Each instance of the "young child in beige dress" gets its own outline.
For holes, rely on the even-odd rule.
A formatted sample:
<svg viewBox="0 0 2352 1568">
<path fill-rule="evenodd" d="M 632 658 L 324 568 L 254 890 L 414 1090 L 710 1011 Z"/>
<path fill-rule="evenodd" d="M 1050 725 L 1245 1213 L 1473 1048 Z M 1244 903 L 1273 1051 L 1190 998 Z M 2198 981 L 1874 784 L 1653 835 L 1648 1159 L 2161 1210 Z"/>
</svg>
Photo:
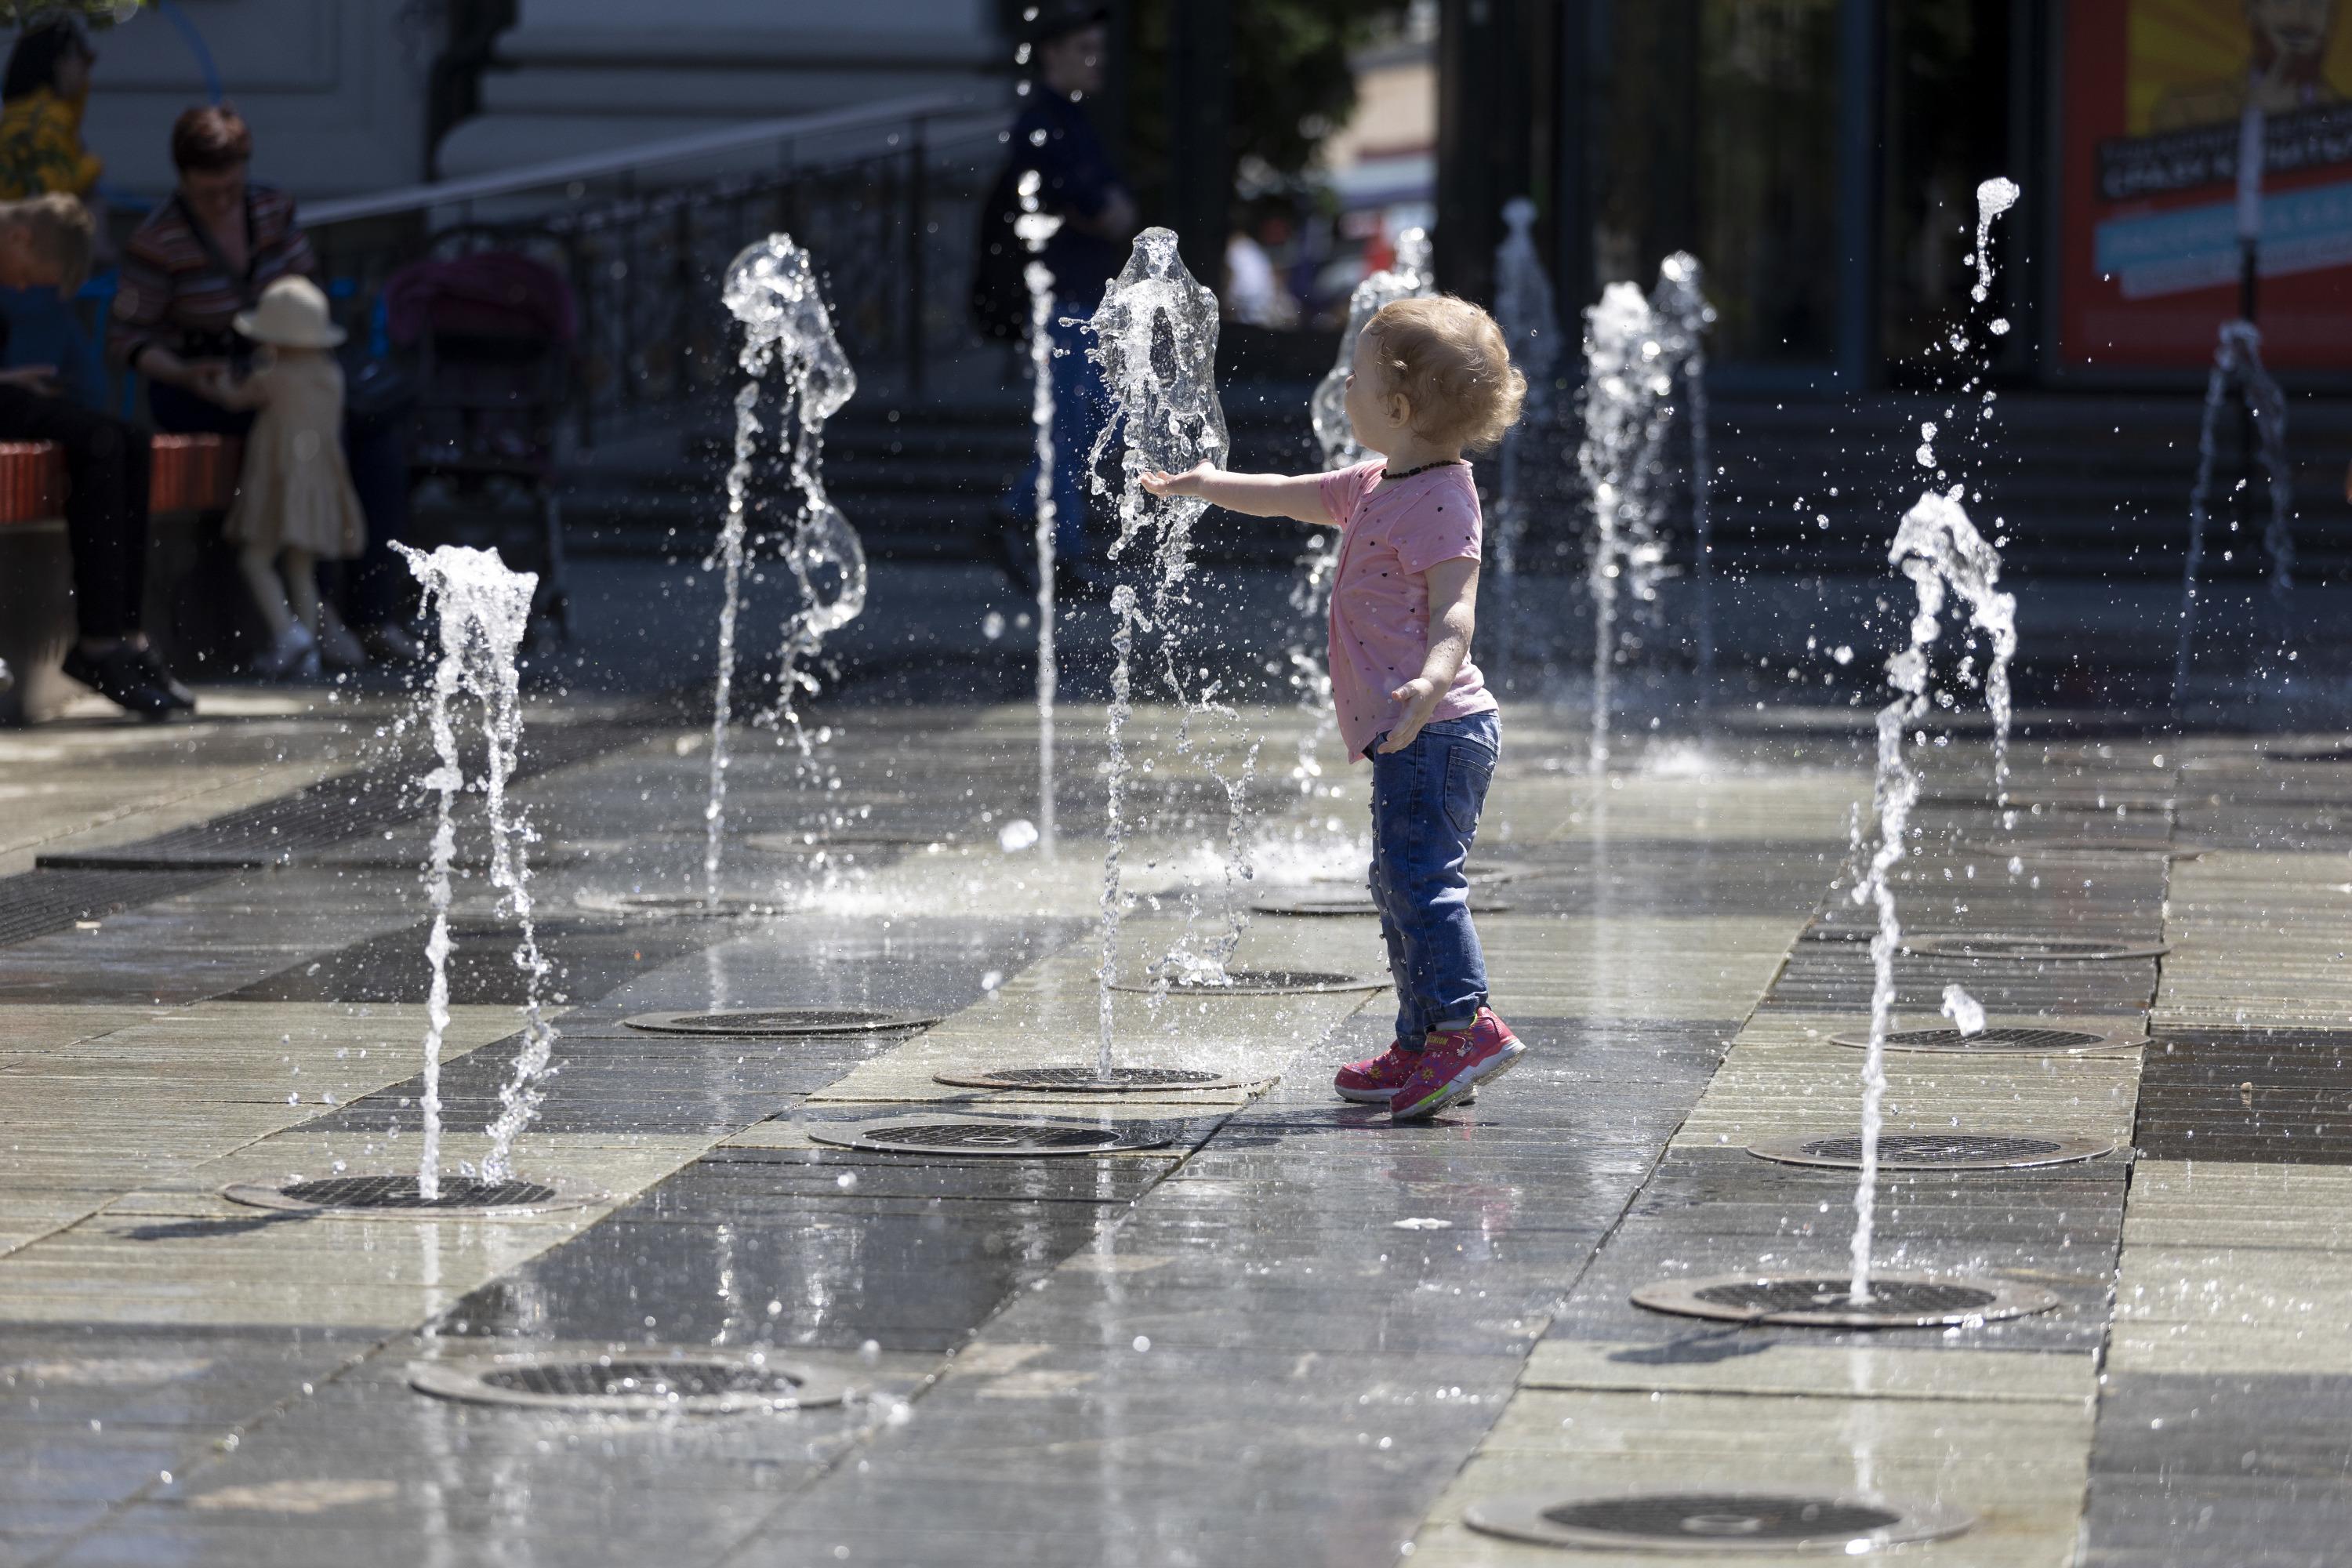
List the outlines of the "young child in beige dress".
<svg viewBox="0 0 2352 1568">
<path fill-rule="evenodd" d="M 325 297 L 308 279 L 289 275 L 268 285 L 256 308 L 236 316 L 236 330 L 264 348 L 254 373 L 240 381 L 219 375 L 206 384 L 206 395 L 227 407 L 259 411 L 245 447 L 239 488 L 223 531 L 238 549 L 240 572 L 273 640 L 250 668 L 267 679 L 316 679 L 320 669 L 320 603 L 315 581 L 318 561 L 357 558 L 366 542 L 364 520 L 341 441 L 345 391 L 342 372 L 331 351 L 346 336 L 331 320 Z"/>
</svg>

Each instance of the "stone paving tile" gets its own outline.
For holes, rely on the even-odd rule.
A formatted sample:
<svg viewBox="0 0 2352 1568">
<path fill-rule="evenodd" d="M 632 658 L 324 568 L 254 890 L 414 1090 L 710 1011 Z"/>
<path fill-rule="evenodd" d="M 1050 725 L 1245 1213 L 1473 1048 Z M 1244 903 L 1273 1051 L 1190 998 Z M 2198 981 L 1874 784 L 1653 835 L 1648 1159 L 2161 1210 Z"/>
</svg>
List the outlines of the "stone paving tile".
<svg viewBox="0 0 2352 1568">
<path fill-rule="evenodd" d="M 180 1181 L 207 1163 L 310 1120 L 325 1105 L 356 1099 L 394 1081 L 415 1058 L 425 1028 L 423 1008 L 302 1006 L 238 1008 L 209 1005 L 131 1015 L 116 1009 L 95 1010 L 89 1026 L 59 1028 L 53 1009 L 0 1009 L 0 1024 L 22 1016 L 36 1049 L 0 1070 L 0 1135 L 7 1140 L 0 1157 L 0 1323 L 13 1318 L 11 1271 L 42 1238 L 142 1188 Z M 445 1041 L 445 1056 L 454 1060 L 507 1033 L 513 1017 L 506 1010 L 457 1009 Z"/>
<path fill-rule="evenodd" d="M 1916 1555 L 1962 1564 L 2069 1562 L 2091 1472 L 2093 1561 L 2168 1563 L 2158 1514 L 2237 1553 L 2179 1561 L 2304 1562 L 2341 1506 L 2320 1377 L 2345 1348 L 2318 1314 L 2342 1296 L 2335 1165 L 2291 1163 L 2259 1140 L 2289 1130 L 2311 1149 L 2339 1089 L 2333 1037 L 2259 1032 L 2327 1024 L 2340 856 L 2304 854 L 1995 858 L 2009 837 L 2225 818 L 2174 792 L 2152 753 L 2019 767 L 2017 826 L 1984 804 L 1980 751 L 1944 782 L 1906 887 L 1917 930 L 1998 922 L 2175 942 L 2163 963 L 1956 967 L 1949 975 L 2020 1021 L 2062 1008 L 2178 1030 L 2183 1048 L 2095 1058 L 1893 1058 L 1895 1125 L 1991 1116 L 2118 1139 L 2236 1138 L 2255 1163 L 2105 1161 L 2035 1173 L 1888 1179 L 1880 1259 L 2012 1275 L 2060 1293 L 2059 1313 L 1950 1336 L 1725 1329 L 1633 1309 L 1633 1285 L 1728 1258 L 1843 1268 L 1851 1174 L 1763 1164 L 1742 1152 L 1748 1137 L 1850 1124 L 1862 1055 L 1824 1043 L 1867 1003 L 1866 956 L 1836 934 L 1846 813 L 1867 782 L 1850 769 L 1692 771 L 1667 747 L 1607 784 L 1546 768 L 1539 728 L 1505 763 L 1482 854 L 1526 862 L 1486 930 L 1498 995 L 1536 1054 L 1483 1102 L 1407 1132 L 1325 1098 L 1329 1061 L 1385 1039 L 1386 995 L 1120 1007 L 1122 1049 L 1265 1065 L 1274 1090 L 1101 1104 L 948 1089 L 929 1079 L 943 1046 L 994 1061 L 1091 1045 L 1094 865 L 1007 858 L 976 814 L 1024 796 L 1025 718 L 1003 710 L 942 745 L 899 714 L 841 762 L 878 817 L 941 832 L 945 845 L 854 868 L 793 920 L 698 930 L 595 922 L 573 895 L 693 876 L 701 760 L 677 746 L 533 782 L 545 820 L 630 845 L 630 853 L 550 859 L 541 888 L 581 964 L 565 1031 L 574 1059 L 526 1161 L 606 1173 L 623 1205 L 512 1230 L 453 1221 L 252 1223 L 207 1194 L 221 1167 L 152 1182 L 21 1280 L 34 1312 L 192 1300 L 228 1340 L 341 1320 L 308 1397 L 263 1361 L 119 1390 L 72 1393 L 122 1440 L 87 1447 L 66 1402 L 0 1430 L 106 1504 L 152 1460 L 175 1471 L 60 1561 L 596 1563 L 660 1551 L 683 1562 L 944 1561 L 1153 1562 L 1390 1561 L 1419 1530 L 1418 1563 L 1551 1561 L 1461 1532 L 1457 1507 L 1497 1485 L 1653 1481 L 1660 1471 L 1947 1494 L 1984 1516 L 1969 1537 Z M 443 1317 L 442 1346 L 555 1339 L 803 1343 L 850 1358 L 868 1338 L 913 1403 L 902 1423 L 729 1426 L 690 1422 L 669 1436 L 438 1408 L 398 1383 L 425 1313 L 467 1290 Z M 397 994 L 415 910 L 405 873 L 346 869 L 259 883 L 330 915 L 192 970 L 200 948 L 266 900 L 239 880 L 141 916 L 162 960 L 101 927 L 88 994 L 140 996 L 138 984 Z M 1067 1162 L 898 1161 L 814 1145 L 811 1126 L 914 1109 L 1165 1120 L 1181 1132 L 1167 1151 Z M 631 1036 L 627 1011 L 845 996 L 876 970 L 923 976 L 957 1023 L 915 1039 L 678 1044 Z M 372 1098 L 255 1145 L 257 1163 L 404 1156 L 415 1084 L 387 1081 Z M 2266 1399 L 2315 1413 L 2235 1477 L 2219 1442 L 2172 1458 L 2147 1421 Z M 1369 919 L 1254 922 L 1246 961 L 1359 970 L 1381 963 Z M 1138 849 L 1152 875 L 1214 868 L 1215 798 L 1196 769 L 1168 781 L 1154 809 L 1192 824 Z M 1350 791 L 1300 801 L 1281 864 L 1340 865 L 1362 808 Z M 747 763 L 737 827 L 806 819 L 809 796 L 774 755 Z M 40 1519 L 0 1526 L 0 1557 L 60 1542 L 89 1521 L 46 1500 Z M 2095 1445 L 2088 1401 L 2121 1244 L 2126 1295 Z M 452 1105 L 480 1120 L 504 1052 L 452 1067 Z M 234 1458 L 191 1467 L 240 1402 L 274 1393 Z M 1903 1005 L 1930 1019 L 1949 961 L 1905 960 Z M 2332 833 L 2321 782 L 2260 832 Z M 1156 952 L 1181 917 L 1142 907 L 1125 951 Z M 127 1321 L 157 1364 L 201 1360 L 155 1324 Z M 742 856 L 746 876 L 806 888 L 807 868 Z M 666 964 L 620 957 L 631 931 L 661 931 Z M 74 1330 L 12 1328 L 0 1379 L 17 1376 L 23 1338 Z M 1 1042 L 0 1081 L 40 1057 Z"/>
</svg>

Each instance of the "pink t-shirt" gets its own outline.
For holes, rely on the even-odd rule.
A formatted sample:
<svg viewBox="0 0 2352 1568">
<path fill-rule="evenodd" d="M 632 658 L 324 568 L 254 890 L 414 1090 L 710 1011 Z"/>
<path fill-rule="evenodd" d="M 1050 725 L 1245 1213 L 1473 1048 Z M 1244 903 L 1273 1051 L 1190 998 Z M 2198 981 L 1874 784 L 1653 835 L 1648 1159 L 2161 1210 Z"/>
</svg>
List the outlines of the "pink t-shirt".
<svg viewBox="0 0 2352 1568">
<path fill-rule="evenodd" d="M 1342 530 L 1329 613 L 1329 667 L 1339 725 L 1351 759 L 1363 758 L 1371 742 L 1392 727 L 1402 709 L 1389 694 L 1421 673 L 1429 645 L 1430 608 L 1424 573 L 1448 560 L 1482 558 L 1482 521 L 1471 469 L 1465 462 L 1441 465 L 1392 482 L 1379 482 L 1384 464 L 1378 459 L 1323 476 L 1320 492 L 1330 519 Z M 1498 708 L 1475 665 L 1465 658 L 1432 720 L 1454 719 Z"/>
</svg>

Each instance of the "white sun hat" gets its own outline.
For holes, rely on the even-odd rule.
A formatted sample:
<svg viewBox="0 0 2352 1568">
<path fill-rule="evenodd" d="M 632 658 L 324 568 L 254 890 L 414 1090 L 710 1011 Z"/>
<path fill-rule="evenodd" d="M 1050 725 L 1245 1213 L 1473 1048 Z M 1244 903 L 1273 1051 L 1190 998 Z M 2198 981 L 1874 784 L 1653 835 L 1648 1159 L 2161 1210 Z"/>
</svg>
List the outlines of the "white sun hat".
<svg viewBox="0 0 2352 1568">
<path fill-rule="evenodd" d="M 238 331 L 254 342 L 283 347 L 320 349 L 335 347 L 344 342 L 347 334 L 331 320 L 326 296 L 305 277 L 287 275 L 268 285 L 256 310 L 237 313 L 233 321 Z"/>
</svg>

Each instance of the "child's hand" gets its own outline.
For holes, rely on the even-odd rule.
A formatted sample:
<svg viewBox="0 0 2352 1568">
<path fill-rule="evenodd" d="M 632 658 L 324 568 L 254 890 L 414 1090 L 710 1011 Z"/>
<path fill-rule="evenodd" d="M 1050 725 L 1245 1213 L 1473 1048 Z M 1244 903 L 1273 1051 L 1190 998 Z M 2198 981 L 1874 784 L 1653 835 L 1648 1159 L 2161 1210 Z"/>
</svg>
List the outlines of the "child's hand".
<svg viewBox="0 0 2352 1568">
<path fill-rule="evenodd" d="M 1436 684 L 1425 677 L 1417 677 L 1390 692 L 1391 700 L 1403 704 L 1403 710 L 1397 723 L 1392 727 L 1385 742 L 1379 749 L 1382 754 L 1402 751 L 1412 742 L 1426 724 L 1444 693 Z"/>
<path fill-rule="evenodd" d="M 1213 469 L 1205 460 L 1181 474 L 1154 471 L 1141 475 L 1140 481 L 1144 489 L 1154 497 L 1184 496 L 1198 496 L 1204 493 L 1205 481 Z"/>
</svg>

